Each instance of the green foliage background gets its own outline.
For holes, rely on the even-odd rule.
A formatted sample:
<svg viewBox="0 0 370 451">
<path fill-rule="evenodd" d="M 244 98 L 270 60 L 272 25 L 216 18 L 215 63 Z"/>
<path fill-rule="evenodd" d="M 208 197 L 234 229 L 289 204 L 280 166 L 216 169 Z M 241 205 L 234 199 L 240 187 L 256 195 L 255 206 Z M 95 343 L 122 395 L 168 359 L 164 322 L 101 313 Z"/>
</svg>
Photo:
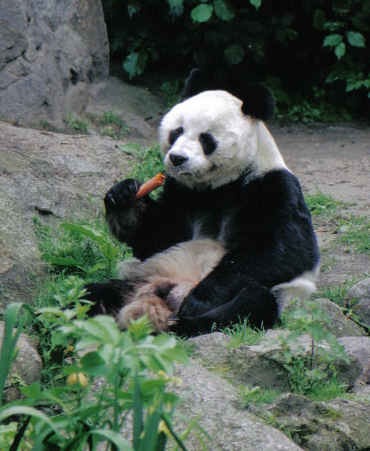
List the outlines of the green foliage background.
<svg viewBox="0 0 370 451">
<path fill-rule="evenodd" d="M 211 69 L 235 70 L 247 82 L 265 82 L 274 92 L 282 109 L 294 105 L 301 105 L 298 110 L 318 107 L 321 111 L 324 104 L 343 107 L 352 114 L 363 114 L 369 111 L 370 75 L 369 35 L 370 21 L 370 0 L 301 0 L 281 2 L 268 0 L 103 0 L 110 39 L 112 60 L 120 63 L 128 79 L 137 79 L 148 73 L 183 79 L 188 70 L 195 66 Z M 313 119 L 320 119 L 319 114 L 313 111 Z M 299 116 L 299 110 L 290 114 Z"/>
</svg>

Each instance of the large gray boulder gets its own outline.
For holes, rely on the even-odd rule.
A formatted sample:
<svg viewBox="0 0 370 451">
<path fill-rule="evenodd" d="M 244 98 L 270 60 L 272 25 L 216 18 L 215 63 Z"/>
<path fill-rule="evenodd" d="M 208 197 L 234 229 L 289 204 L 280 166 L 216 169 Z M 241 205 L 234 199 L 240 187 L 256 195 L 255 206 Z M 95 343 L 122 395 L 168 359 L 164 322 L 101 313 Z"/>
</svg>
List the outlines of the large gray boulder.
<svg viewBox="0 0 370 451">
<path fill-rule="evenodd" d="M 223 450 L 232 451 L 237 451 L 241 450 L 248 451 L 262 450 L 267 451 L 297 451 L 301 449 L 280 431 L 266 424 L 241 406 L 240 397 L 237 386 L 230 383 L 221 377 L 207 370 L 194 360 L 188 365 L 179 366 L 177 370 L 177 376 L 181 378 L 182 382 L 176 390 L 181 400 L 176 409 L 175 418 L 176 430 L 184 429 L 184 424 L 195 423 L 185 442 L 188 450 L 195 450 L 203 449 L 199 437 L 205 442 L 205 449 L 217 451 Z M 199 431 L 199 427 L 207 433 L 209 439 Z"/>
<path fill-rule="evenodd" d="M 314 451 L 324 451 L 369 450 L 370 432 L 369 426 L 370 418 L 370 405 L 368 401 L 356 399 L 337 399 L 325 402 L 312 401 L 302 396 L 289 393 L 281 396 L 269 406 L 263 406 L 252 407 L 251 411 L 263 418 L 273 419 L 275 425 L 286 432 L 298 445 L 307 450 Z"/>
<path fill-rule="evenodd" d="M 60 124 L 67 113 L 73 111 L 78 112 L 83 110 L 88 100 L 88 88 L 91 83 L 107 78 L 109 69 L 109 46 L 101 0 L 1 0 L 0 5 L 0 118 L 22 124 L 37 125 L 43 120 Z"/>
<path fill-rule="evenodd" d="M 281 391 L 289 391 L 289 373 L 286 363 L 286 354 L 289 348 L 289 355 L 301 359 L 308 359 L 312 351 L 312 343 L 309 335 L 301 335 L 293 340 L 288 337 L 289 331 L 281 329 L 276 329 L 268 331 L 258 344 L 250 345 L 241 345 L 236 348 L 231 347 L 229 337 L 220 333 L 214 333 L 201 336 L 191 339 L 194 349 L 194 356 L 205 366 L 231 378 L 237 383 L 252 386 L 258 386 L 268 389 L 272 388 Z M 355 356 L 355 351 L 348 354 L 348 359 L 344 359 L 345 355 L 333 359 L 333 364 L 336 368 L 338 379 L 350 387 L 354 386 L 364 368 L 357 351 Z M 327 344 L 323 342 L 316 345 L 329 353 Z M 361 341 L 361 350 L 365 345 Z M 366 337 L 352 337 L 361 339 Z M 357 343 L 356 351 L 360 345 Z"/>
<path fill-rule="evenodd" d="M 33 220 L 36 215 L 55 227 L 64 220 L 92 217 L 102 210 L 102 199 L 107 189 L 114 183 L 124 178 L 128 173 L 133 159 L 121 151 L 117 142 L 109 138 L 103 138 L 96 136 L 68 135 L 17 127 L 0 122 L 0 255 L 0 307 L 11 301 L 32 301 L 30 290 L 39 282 L 39 277 L 42 273 L 42 265 L 38 249 L 38 244 L 35 234 Z"/>
<path fill-rule="evenodd" d="M 366 327 L 370 329 L 370 277 L 360 281 L 348 290 L 347 296 L 347 300 L 352 304 L 354 300 L 353 311 L 360 323 Z"/>
</svg>

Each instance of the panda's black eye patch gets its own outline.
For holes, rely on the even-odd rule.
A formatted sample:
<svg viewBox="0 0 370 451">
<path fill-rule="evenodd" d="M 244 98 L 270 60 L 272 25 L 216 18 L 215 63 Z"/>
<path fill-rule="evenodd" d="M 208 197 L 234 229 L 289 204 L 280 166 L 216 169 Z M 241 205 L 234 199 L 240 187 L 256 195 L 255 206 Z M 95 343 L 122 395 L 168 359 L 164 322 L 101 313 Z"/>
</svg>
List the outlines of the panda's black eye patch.
<svg viewBox="0 0 370 451">
<path fill-rule="evenodd" d="M 215 150 L 217 146 L 217 142 L 211 133 L 201 133 L 199 136 L 199 140 L 202 146 L 204 154 L 208 155 L 212 154 Z"/>
<path fill-rule="evenodd" d="M 184 133 L 184 131 L 183 127 L 179 127 L 173 130 L 169 133 L 169 144 L 172 146 L 178 138 L 180 136 Z"/>
</svg>

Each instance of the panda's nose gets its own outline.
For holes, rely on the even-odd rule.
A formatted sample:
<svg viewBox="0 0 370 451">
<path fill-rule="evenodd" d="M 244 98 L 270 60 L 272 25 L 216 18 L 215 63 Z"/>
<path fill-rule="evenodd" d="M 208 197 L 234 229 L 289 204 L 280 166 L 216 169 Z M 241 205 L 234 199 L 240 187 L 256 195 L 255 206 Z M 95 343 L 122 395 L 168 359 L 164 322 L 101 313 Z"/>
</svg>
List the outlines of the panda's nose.
<svg viewBox="0 0 370 451">
<path fill-rule="evenodd" d="M 175 154 L 170 154 L 169 158 L 174 166 L 178 166 L 182 164 L 186 161 L 188 160 L 188 158 L 181 155 Z"/>
</svg>

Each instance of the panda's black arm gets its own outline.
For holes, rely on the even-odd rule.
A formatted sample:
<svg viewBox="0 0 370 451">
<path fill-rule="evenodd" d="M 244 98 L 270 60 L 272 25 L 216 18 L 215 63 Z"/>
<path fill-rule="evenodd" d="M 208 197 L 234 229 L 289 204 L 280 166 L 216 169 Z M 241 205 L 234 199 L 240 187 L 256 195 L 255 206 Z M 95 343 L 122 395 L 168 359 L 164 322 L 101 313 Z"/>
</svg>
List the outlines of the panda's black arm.
<svg viewBox="0 0 370 451">
<path fill-rule="evenodd" d="M 163 250 L 180 241 L 184 241 L 185 227 L 184 211 L 180 208 L 176 208 L 172 201 L 167 199 L 165 201 L 161 195 L 156 201 L 148 195 L 136 200 L 136 194 L 140 186 L 140 182 L 133 179 L 127 179 L 113 186 L 107 193 L 104 200 L 106 211 L 106 219 L 112 233 L 116 238 L 132 247 L 135 257 L 142 259 L 149 257 L 155 253 Z"/>
</svg>

